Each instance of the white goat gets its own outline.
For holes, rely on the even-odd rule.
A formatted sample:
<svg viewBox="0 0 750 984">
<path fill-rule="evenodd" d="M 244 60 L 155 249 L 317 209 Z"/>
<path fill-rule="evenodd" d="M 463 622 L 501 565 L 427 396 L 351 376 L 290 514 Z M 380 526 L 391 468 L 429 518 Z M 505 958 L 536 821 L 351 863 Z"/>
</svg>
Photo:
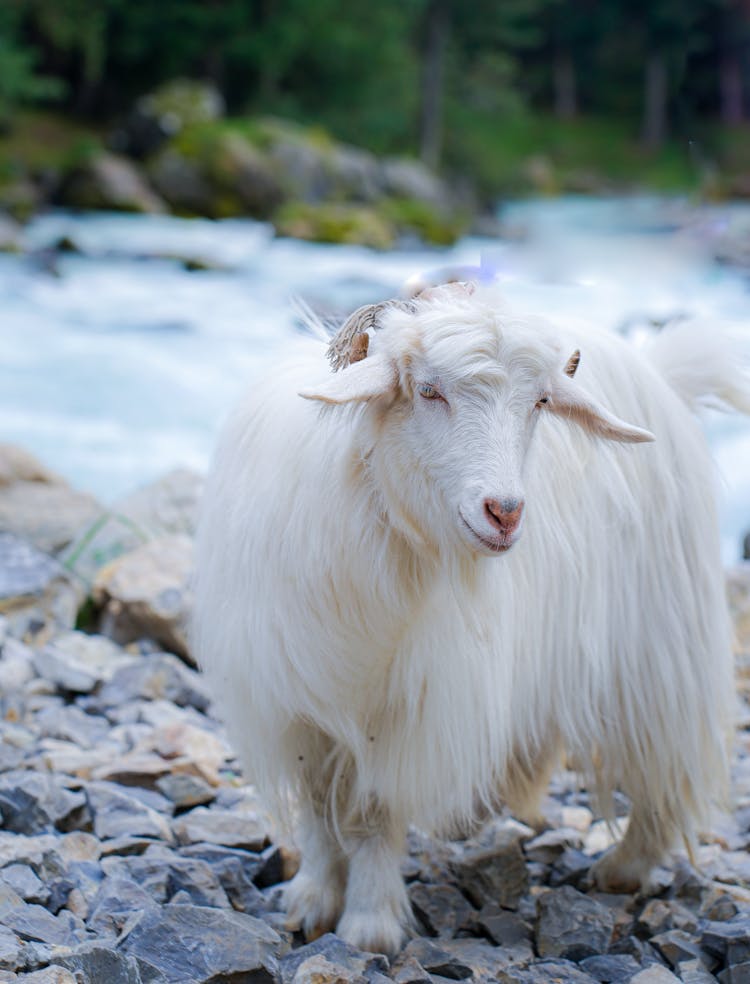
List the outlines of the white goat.
<svg viewBox="0 0 750 984">
<path fill-rule="evenodd" d="M 378 322 L 367 357 L 331 375 L 318 342 L 302 342 L 300 356 L 253 391 L 226 428 L 209 479 L 198 542 L 195 643 L 248 776 L 278 804 L 295 803 L 303 864 L 286 891 L 289 920 L 310 934 L 336 925 L 340 937 L 367 950 L 395 951 L 402 942 L 410 910 L 398 867 L 408 823 L 444 831 L 502 803 L 530 817 L 561 753 L 592 781 L 605 805 L 619 786 L 633 801 L 626 837 L 595 868 L 600 885 L 635 890 L 680 836 L 689 840 L 725 790 L 727 734 L 732 705 L 730 642 L 708 447 L 687 405 L 711 394 L 736 406 L 748 403 L 724 339 L 688 326 L 663 332 L 648 359 L 619 338 L 601 331 L 561 328 L 510 312 L 492 289 L 432 289 L 409 304 L 371 309 L 370 320 Z"/>
</svg>

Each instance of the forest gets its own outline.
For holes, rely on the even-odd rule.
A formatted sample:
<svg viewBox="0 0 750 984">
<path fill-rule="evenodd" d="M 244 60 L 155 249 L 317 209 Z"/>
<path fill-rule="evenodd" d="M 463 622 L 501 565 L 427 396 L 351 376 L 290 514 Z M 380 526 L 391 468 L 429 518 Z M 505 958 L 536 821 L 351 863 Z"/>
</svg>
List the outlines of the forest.
<svg viewBox="0 0 750 984">
<path fill-rule="evenodd" d="M 750 4 L 745 0 L 479 0 L 383 0 L 376 4 L 355 0 L 144 0 L 5 0 L 0 8 L 0 120 L 7 131 L 30 106 L 52 111 L 90 127 L 101 128 L 127 113 L 139 96 L 177 77 L 209 80 L 219 88 L 230 116 L 275 116 L 323 128 L 336 138 L 380 153 L 417 155 L 429 166 L 465 176 L 491 193 L 513 186 L 513 170 L 524 166 L 536 183 L 544 185 L 545 154 L 570 165 L 584 191 L 588 172 L 622 180 L 632 173 L 655 185 L 690 185 L 721 169 L 733 174 L 728 194 L 743 192 L 742 174 L 750 154 L 742 125 L 748 115 Z"/>
</svg>

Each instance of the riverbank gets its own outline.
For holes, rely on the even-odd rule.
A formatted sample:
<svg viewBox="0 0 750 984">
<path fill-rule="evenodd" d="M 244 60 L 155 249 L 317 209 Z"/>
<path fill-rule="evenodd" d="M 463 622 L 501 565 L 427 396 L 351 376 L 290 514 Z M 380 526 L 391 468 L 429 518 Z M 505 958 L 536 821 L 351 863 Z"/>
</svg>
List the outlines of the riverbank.
<svg viewBox="0 0 750 984">
<path fill-rule="evenodd" d="M 403 869 L 415 918 L 415 936 L 394 961 L 351 949 L 331 934 L 309 944 L 286 927 L 281 895 L 299 860 L 242 776 L 185 639 L 195 510 L 202 482 L 199 473 L 175 472 L 105 509 L 22 450 L 0 445 L 0 852 L 0 981 L 28 980 L 32 984 L 98 984 L 114 980 L 137 984 L 207 984 L 232 979 L 301 984 L 424 983 L 436 979 L 533 984 L 618 981 L 645 984 L 739 980 L 748 971 L 750 804 L 750 568 L 741 565 L 727 576 L 737 631 L 738 728 L 734 749 L 734 809 L 702 835 L 695 869 L 681 853 L 659 872 L 654 897 L 605 894 L 593 891 L 588 874 L 591 863 L 612 843 L 612 835 L 574 774 L 562 771 L 554 779 L 543 808 L 548 829 L 540 833 L 505 815 L 472 839 L 446 842 L 412 831 Z M 627 803 L 617 799 L 618 828 L 624 827 Z"/>
</svg>

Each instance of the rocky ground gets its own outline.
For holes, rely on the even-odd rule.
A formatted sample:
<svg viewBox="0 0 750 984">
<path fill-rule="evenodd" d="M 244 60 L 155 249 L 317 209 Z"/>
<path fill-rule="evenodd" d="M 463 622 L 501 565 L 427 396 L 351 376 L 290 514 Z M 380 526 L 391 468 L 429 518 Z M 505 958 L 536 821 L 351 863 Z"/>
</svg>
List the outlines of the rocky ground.
<svg viewBox="0 0 750 984">
<path fill-rule="evenodd" d="M 267 981 L 330 984 L 458 980 L 523 984 L 556 982 L 750 982 L 750 724 L 750 572 L 739 567 L 728 579 L 741 644 L 737 654 L 739 703 L 733 815 L 719 818 L 701 843 L 696 870 L 681 856 L 659 873 L 659 893 L 649 898 L 596 893 L 587 878 L 591 863 L 612 841 L 612 834 L 594 812 L 588 793 L 569 772 L 555 778 L 545 807 L 549 828 L 541 834 L 502 816 L 470 841 L 440 842 L 413 831 L 403 868 L 419 933 L 395 960 L 356 951 L 329 934 L 309 944 L 285 929 L 280 890 L 297 864 L 294 851 L 278 842 L 273 822 L 241 776 L 199 674 L 192 667 L 185 635 L 193 517 L 200 479 L 179 471 L 105 510 L 16 448 L 0 448 L 0 982 L 24 979 L 39 984 L 238 984 Z"/>
</svg>

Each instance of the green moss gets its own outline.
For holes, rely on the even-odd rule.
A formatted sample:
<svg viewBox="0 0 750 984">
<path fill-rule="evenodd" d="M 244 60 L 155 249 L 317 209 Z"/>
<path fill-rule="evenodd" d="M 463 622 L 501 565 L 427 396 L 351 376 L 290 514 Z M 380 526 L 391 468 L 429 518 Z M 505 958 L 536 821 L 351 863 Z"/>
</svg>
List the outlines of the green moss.
<svg viewBox="0 0 750 984">
<path fill-rule="evenodd" d="M 402 233 L 415 235 L 427 244 L 441 246 L 451 245 L 467 232 L 470 222 L 470 216 L 463 212 L 442 209 L 437 206 L 421 200 L 408 198 L 391 198 L 384 201 L 379 207 L 380 213 Z"/>
<path fill-rule="evenodd" d="M 339 204 L 324 204 L 316 205 L 297 202 L 287 204 L 278 210 L 273 219 L 276 230 L 279 235 L 320 242 L 368 246 L 377 249 L 387 249 L 394 245 L 397 230 L 385 217 L 372 208 Z"/>
</svg>

